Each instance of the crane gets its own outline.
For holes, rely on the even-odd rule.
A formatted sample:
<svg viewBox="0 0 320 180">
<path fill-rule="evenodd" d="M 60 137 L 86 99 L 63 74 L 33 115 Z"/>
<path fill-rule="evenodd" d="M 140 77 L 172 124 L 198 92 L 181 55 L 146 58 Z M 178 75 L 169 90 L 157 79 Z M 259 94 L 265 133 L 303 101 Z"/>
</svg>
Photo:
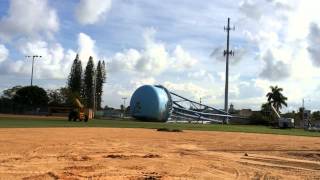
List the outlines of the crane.
<svg viewBox="0 0 320 180">
<path fill-rule="evenodd" d="M 89 118 L 88 113 L 89 115 L 90 110 L 83 105 L 78 98 L 75 98 L 74 102 L 74 106 L 75 106 L 70 112 L 68 118 L 69 121 L 73 120 L 74 121 L 78 121 L 76 120 L 87 122 Z"/>
<path fill-rule="evenodd" d="M 278 124 L 279 128 L 294 128 L 294 119 L 292 118 L 287 118 L 281 117 L 281 116 L 278 111 L 277 111 L 273 105 L 274 104 L 270 104 L 271 107 L 273 111 L 276 115 L 278 119 Z"/>
</svg>

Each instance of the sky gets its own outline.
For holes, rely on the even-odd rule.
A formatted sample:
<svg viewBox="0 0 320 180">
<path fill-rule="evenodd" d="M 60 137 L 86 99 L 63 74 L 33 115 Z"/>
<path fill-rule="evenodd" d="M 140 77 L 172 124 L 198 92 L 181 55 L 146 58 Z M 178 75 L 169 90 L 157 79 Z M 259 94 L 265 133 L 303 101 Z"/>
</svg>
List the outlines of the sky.
<svg viewBox="0 0 320 180">
<path fill-rule="evenodd" d="M 236 28 L 230 32 L 230 49 L 236 53 L 230 59 L 229 76 L 229 101 L 236 109 L 247 108 L 258 110 L 266 100 L 265 96 L 272 86 L 282 86 L 284 95 L 288 97 L 288 106 L 283 111 L 298 110 L 304 98 L 306 108 L 317 111 L 320 106 L 320 19 L 318 13 L 319 1 L 306 0 L 246 0 L 238 1 L 226 0 L 222 1 L 216 0 L 164 0 L 160 1 L 152 0 L 37 0 L 0 0 L 0 91 L 16 85 L 30 85 L 31 61 L 24 56 L 37 54 L 43 57 L 35 60 L 34 78 L 33 83 L 46 89 L 55 89 L 66 85 L 72 62 L 78 53 L 84 67 L 90 56 L 93 56 L 95 63 L 103 59 L 107 65 L 107 81 L 103 89 L 102 104 L 114 107 L 119 107 L 124 96 L 130 100 L 131 95 L 139 86 L 147 84 L 162 84 L 170 90 L 198 102 L 201 97 L 203 103 L 223 109 L 224 101 L 225 61 L 223 51 L 226 47 L 226 33 L 223 28 L 227 23 L 227 18 L 231 17 L 231 26 Z"/>
</svg>

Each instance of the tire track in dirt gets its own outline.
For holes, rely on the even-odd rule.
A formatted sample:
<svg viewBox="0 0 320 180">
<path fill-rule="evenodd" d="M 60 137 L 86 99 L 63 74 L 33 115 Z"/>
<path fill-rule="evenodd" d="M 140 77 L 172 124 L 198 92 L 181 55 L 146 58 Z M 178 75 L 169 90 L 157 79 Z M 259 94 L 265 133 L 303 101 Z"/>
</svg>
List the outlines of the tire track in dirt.
<svg viewBox="0 0 320 180">
<path fill-rule="evenodd" d="M 31 176 L 25 177 L 21 179 L 26 180 L 39 180 L 46 179 L 51 180 L 49 179 L 58 180 L 59 178 L 59 176 L 52 172 L 47 172 L 47 173 Z"/>
<path fill-rule="evenodd" d="M 242 159 L 248 161 L 246 162 L 260 164 L 264 164 L 267 166 L 272 166 L 288 168 L 297 169 L 309 170 L 316 171 L 320 170 L 320 163 L 307 161 L 303 160 L 288 159 L 269 157 L 243 157 Z"/>
</svg>

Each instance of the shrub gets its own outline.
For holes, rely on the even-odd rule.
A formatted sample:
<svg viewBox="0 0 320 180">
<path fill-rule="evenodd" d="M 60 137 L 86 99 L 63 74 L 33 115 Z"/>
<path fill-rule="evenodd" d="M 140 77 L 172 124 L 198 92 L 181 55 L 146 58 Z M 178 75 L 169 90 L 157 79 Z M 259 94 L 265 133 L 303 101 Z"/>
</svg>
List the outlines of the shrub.
<svg viewBox="0 0 320 180">
<path fill-rule="evenodd" d="M 35 107 L 46 106 L 48 103 L 49 98 L 48 97 L 46 92 L 43 88 L 36 86 L 27 86 L 22 88 L 17 91 L 13 98 L 13 100 L 15 103 L 25 105 L 31 107 Z"/>
<path fill-rule="evenodd" d="M 257 125 L 270 125 L 270 122 L 268 117 L 263 115 L 259 112 L 260 113 L 253 113 L 249 118 L 250 120 L 250 124 Z"/>
<path fill-rule="evenodd" d="M 182 132 L 182 130 L 180 129 L 176 129 L 162 128 L 158 128 L 157 131 L 171 132 Z"/>
</svg>

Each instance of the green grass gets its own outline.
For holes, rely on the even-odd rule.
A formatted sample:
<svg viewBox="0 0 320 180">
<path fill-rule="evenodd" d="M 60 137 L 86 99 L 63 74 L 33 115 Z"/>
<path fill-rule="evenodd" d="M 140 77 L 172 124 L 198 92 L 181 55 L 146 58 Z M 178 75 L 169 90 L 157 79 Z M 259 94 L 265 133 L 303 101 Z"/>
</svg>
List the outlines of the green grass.
<svg viewBox="0 0 320 180">
<path fill-rule="evenodd" d="M 162 128 L 177 129 L 186 130 L 209 131 L 214 131 L 237 132 L 255 133 L 272 134 L 292 135 L 301 136 L 307 136 L 320 137 L 320 132 L 309 132 L 302 129 L 277 129 L 265 126 L 243 125 L 232 125 L 210 124 L 200 124 L 170 123 L 144 122 L 118 119 L 98 120 L 99 119 L 91 120 L 87 123 L 81 122 L 70 122 L 65 119 L 51 118 L 42 118 L 20 117 L 0 117 L 0 128 L 32 128 L 55 127 L 104 127 L 127 128 L 142 128 L 155 129 Z"/>
</svg>

